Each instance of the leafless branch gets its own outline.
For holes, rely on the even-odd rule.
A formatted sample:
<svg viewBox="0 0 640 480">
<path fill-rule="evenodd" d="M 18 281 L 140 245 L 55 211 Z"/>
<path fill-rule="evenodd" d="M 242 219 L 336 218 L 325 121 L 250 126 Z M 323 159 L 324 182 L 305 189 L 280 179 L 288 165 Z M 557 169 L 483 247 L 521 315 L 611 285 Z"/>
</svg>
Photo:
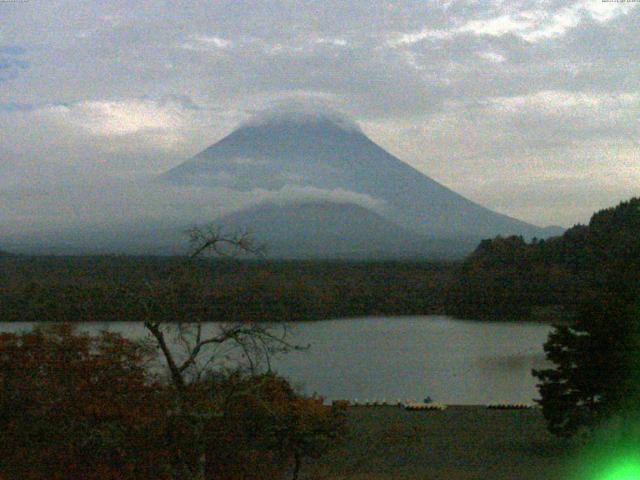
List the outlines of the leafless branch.
<svg viewBox="0 0 640 480">
<path fill-rule="evenodd" d="M 190 259 L 194 259 L 210 252 L 218 256 L 235 258 L 240 254 L 250 254 L 259 257 L 263 257 L 267 247 L 256 242 L 251 233 L 247 230 L 240 231 L 232 234 L 225 234 L 220 227 L 212 224 L 205 227 L 193 227 L 186 232 L 189 237 L 191 248 Z"/>
<path fill-rule="evenodd" d="M 196 379 L 200 377 L 203 371 L 214 363 L 215 350 L 207 349 L 207 355 L 202 355 L 206 347 L 227 346 L 226 355 L 235 350 L 242 353 L 249 366 L 250 371 L 254 373 L 264 359 L 267 365 L 267 370 L 271 370 L 271 357 L 276 354 L 303 348 L 288 341 L 286 328 L 282 327 L 282 334 L 277 334 L 270 325 L 255 323 L 216 324 L 218 330 L 209 334 L 205 334 L 202 323 L 197 319 L 193 322 L 177 324 L 177 335 L 176 342 L 184 352 L 180 355 L 172 351 L 161 327 L 160 319 L 153 319 L 153 309 L 143 300 L 145 315 L 145 326 L 155 339 L 167 363 L 173 383 L 179 391 L 184 391 L 188 383 L 186 374 L 193 373 Z M 194 227 L 188 231 L 191 247 L 189 259 L 193 260 L 207 253 L 223 257 L 232 258 L 242 254 L 249 254 L 261 257 L 264 253 L 264 246 L 258 245 L 248 231 L 243 231 L 232 234 L 227 234 L 214 224 L 204 227 Z M 175 275 L 188 273 L 186 269 L 178 269 Z M 147 287 L 152 298 L 153 287 L 147 281 Z M 199 363 L 201 356 L 207 358 Z"/>
</svg>

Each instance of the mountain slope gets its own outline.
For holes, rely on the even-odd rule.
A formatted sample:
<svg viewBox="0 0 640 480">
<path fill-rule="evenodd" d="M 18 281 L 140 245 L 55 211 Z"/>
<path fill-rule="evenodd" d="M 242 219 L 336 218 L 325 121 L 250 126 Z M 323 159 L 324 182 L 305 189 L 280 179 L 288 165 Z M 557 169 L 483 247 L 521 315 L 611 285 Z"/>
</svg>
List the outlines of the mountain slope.
<svg viewBox="0 0 640 480">
<path fill-rule="evenodd" d="M 220 141 L 164 175 L 165 180 L 178 184 L 223 187 L 244 191 L 262 190 L 273 191 L 289 185 L 295 185 L 330 191 L 340 190 L 366 196 L 382 204 L 381 212 L 385 217 L 414 232 L 432 237 L 475 240 L 498 235 L 520 234 L 526 237 L 545 237 L 549 234 L 543 229 L 485 208 L 467 199 L 419 172 L 390 154 L 370 140 L 356 127 L 345 125 L 326 115 L 299 115 L 291 117 L 275 115 L 263 121 L 242 126 Z"/>
<path fill-rule="evenodd" d="M 268 256 L 275 258 L 341 258 L 364 259 L 397 258 L 453 258 L 474 248 L 474 243 L 443 241 L 422 236 L 391 222 L 380 215 L 359 205 L 328 202 L 309 202 L 280 205 L 268 203 L 228 215 L 219 220 L 221 228 L 232 231 L 237 230 L 249 231 L 256 240 L 266 245 Z"/>
</svg>

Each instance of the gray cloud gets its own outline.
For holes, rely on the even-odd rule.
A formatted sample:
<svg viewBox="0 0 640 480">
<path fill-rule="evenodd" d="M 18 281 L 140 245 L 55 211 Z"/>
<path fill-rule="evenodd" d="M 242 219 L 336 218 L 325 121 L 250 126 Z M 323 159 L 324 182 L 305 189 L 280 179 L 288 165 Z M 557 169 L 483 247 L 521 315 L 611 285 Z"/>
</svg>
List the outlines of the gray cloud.
<svg viewBox="0 0 640 480">
<path fill-rule="evenodd" d="M 25 51 L 25 49 L 19 46 L 11 45 L 4 46 L 0 45 L 0 82 L 15 78 L 20 70 L 23 70 L 27 68 L 28 64 L 23 58 Z"/>
<path fill-rule="evenodd" d="M 229 0 L 164 4 L 131 1 L 83 2 L 75 0 L 0 4 L 0 83 L 0 200 L 10 187 L 14 197 L 36 181 L 66 178 L 70 187 L 99 175 L 128 180 L 164 171 L 212 144 L 256 112 L 283 101 L 311 99 L 352 116 L 373 139 L 421 171 L 494 209 L 540 224 L 585 222 L 590 211 L 609 205 L 639 190 L 640 174 L 637 167 L 640 48 L 636 39 L 639 9 L 635 4 L 602 3 L 598 0 L 483 2 L 459 1 L 288 1 L 240 2 Z M 32 195 L 29 209 L 0 203 L 2 218 L 35 216 L 48 200 Z M 90 204 L 94 193 L 81 189 Z"/>
<path fill-rule="evenodd" d="M 321 121 L 328 121 L 348 131 L 360 131 L 359 125 L 352 119 L 332 108 L 328 104 L 328 99 L 322 98 L 315 98 L 312 96 L 292 98 L 285 101 L 276 102 L 269 108 L 262 111 L 258 112 L 242 125 L 249 126 L 256 126 L 261 124 L 292 120 L 297 121 L 305 121 L 311 119 Z"/>
</svg>

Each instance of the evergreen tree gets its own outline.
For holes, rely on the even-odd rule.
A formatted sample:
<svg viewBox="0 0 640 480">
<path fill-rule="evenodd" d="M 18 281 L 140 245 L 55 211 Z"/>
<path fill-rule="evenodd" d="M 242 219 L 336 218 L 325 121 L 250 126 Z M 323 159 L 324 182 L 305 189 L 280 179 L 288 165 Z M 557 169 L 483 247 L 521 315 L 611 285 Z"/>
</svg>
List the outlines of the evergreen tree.
<svg viewBox="0 0 640 480">
<path fill-rule="evenodd" d="M 555 364 L 555 368 L 533 371 L 534 375 L 539 379 L 540 404 L 550 432 L 564 436 L 573 435 L 583 427 L 590 428 L 615 415 L 626 415 L 638 412 L 640 393 L 640 309 L 626 298 L 609 292 L 592 296 L 583 302 L 575 325 L 555 327 L 544 347 L 548 359 Z"/>
<path fill-rule="evenodd" d="M 548 359 L 556 366 L 550 369 L 534 371 L 534 375 L 539 379 L 540 404 L 551 432 L 569 437 L 583 428 L 591 428 L 614 416 L 632 417 L 640 413 L 640 199 L 635 198 L 616 207 L 596 213 L 592 218 L 588 228 L 582 232 L 580 259 L 583 291 L 576 303 L 578 307 L 575 322 L 570 326 L 561 326 L 554 329 L 544 347 Z"/>
</svg>

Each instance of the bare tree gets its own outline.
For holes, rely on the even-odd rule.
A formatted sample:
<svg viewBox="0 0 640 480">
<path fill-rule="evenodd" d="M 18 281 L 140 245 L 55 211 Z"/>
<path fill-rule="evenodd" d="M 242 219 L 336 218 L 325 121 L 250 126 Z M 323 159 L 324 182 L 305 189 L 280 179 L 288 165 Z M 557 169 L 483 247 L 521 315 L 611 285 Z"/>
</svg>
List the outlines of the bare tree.
<svg viewBox="0 0 640 480">
<path fill-rule="evenodd" d="M 239 231 L 229 234 L 225 233 L 221 228 L 215 225 L 210 225 L 205 227 L 193 227 L 186 232 L 189 237 L 191 248 L 190 258 L 194 259 L 208 253 L 212 253 L 219 256 L 228 257 L 235 257 L 241 254 L 250 254 L 259 257 L 264 255 L 266 248 L 264 245 L 257 243 L 248 230 Z"/>
<path fill-rule="evenodd" d="M 191 324 L 175 324 L 176 334 L 175 342 L 168 342 L 162 322 L 147 319 L 144 323 L 145 327 L 153 336 L 167 364 L 172 383 L 179 393 L 184 393 L 188 384 L 199 380 L 205 372 L 215 366 L 216 360 L 231 360 L 233 351 L 239 353 L 241 359 L 245 361 L 251 373 L 256 373 L 263 364 L 267 370 L 271 371 L 271 358 L 276 354 L 303 348 L 290 342 L 287 338 L 287 330 L 283 326 L 277 332 L 274 326 L 251 322 L 221 323 L 217 325 L 215 331 L 205 333 L 201 321 Z M 206 349 L 210 346 L 225 346 L 227 349 Z"/>
<path fill-rule="evenodd" d="M 144 324 L 155 340 L 167 364 L 172 382 L 178 391 L 182 392 L 190 381 L 196 380 L 221 357 L 229 359 L 232 352 L 239 352 L 251 373 L 255 373 L 260 366 L 265 365 L 267 370 L 271 369 L 270 359 L 277 353 L 283 353 L 300 347 L 289 342 L 286 328 L 255 322 L 234 322 L 227 319 L 208 319 L 196 318 L 187 323 L 178 321 L 175 325 L 176 337 L 173 342 L 167 340 L 166 332 L 168 326 L 166 320 L 153 318 L 154 309 L 146 308 Z M 178 274 L 188 274 L 190 263 L 211 252 L 218 257 L 234 258 L 242 254 L 248 254 L 259 257 L 264 256 L 264 246 L 257 244 L 248 231 L 226 234 L 219 227 L 210 226 L 206 227 L 194 227 L 188 231 L 191 247 L 189 262 L 179 268 L 174 275 L 177 279 Z M 207 331 L 202 324 L 204 320 L 219 322 L 212 331 Z M 212 350 L 212 346 L 225 348 Z M 148 284 L 149 291 L 154 288 Z"/>
<path fill-rule="evenodd" d="M 176 392 L 176 416 L 189 419 L 193 427 L 188 434 L 197 438 L 192 444 L 202 449 L 180 460 L 182 470 L 179 477 L 190 480 L 204 478 L 204 470 L 206 461 L 203 443 L 197 439 L 202 437 L 208 421 L 214 416 L 220 415 L 221 411 L 208 411 L 205 415 L 197 409 L 198 395 L 193 387 L 198 385 L 203 375 L 223 366 L 244 367 L 253 375 L 260 369 L 271 370 L 271 358 L 276 354 L 302 348 L 288 341 L 286 328 L 253 322 L 233 322 L 226 319 L 215 319 L 221 322 L 214 325 L 202 323 L 205 319 L 197 318 L 190 322 L 169 323 L 164 314 L 160 318 L 154 317 L 158 312 L 158 304 L 152 305 L 149 299 L 143 298 L 144 326 L 151 335 L 168 368 L 170 381 Z M 173 273 L 175 281 L 181 275 L 188 275 L 193 262 L 209 253 L 222 257 L 234 257 L 245 254 L 263 256 L 264 248 L 256 243 L 247 231 L 227 235 L 216 227 L 193 228 L 188 231 L 191 247 L 189 261 Z M 150 296 L 164 295 L 164 292 L 154 292 L 153 285 L 147 284 Z M 163 298 L 156 298 L 161 306 Z M 170 336 L 172 329 L 175 336 Z"/>
</svg>

